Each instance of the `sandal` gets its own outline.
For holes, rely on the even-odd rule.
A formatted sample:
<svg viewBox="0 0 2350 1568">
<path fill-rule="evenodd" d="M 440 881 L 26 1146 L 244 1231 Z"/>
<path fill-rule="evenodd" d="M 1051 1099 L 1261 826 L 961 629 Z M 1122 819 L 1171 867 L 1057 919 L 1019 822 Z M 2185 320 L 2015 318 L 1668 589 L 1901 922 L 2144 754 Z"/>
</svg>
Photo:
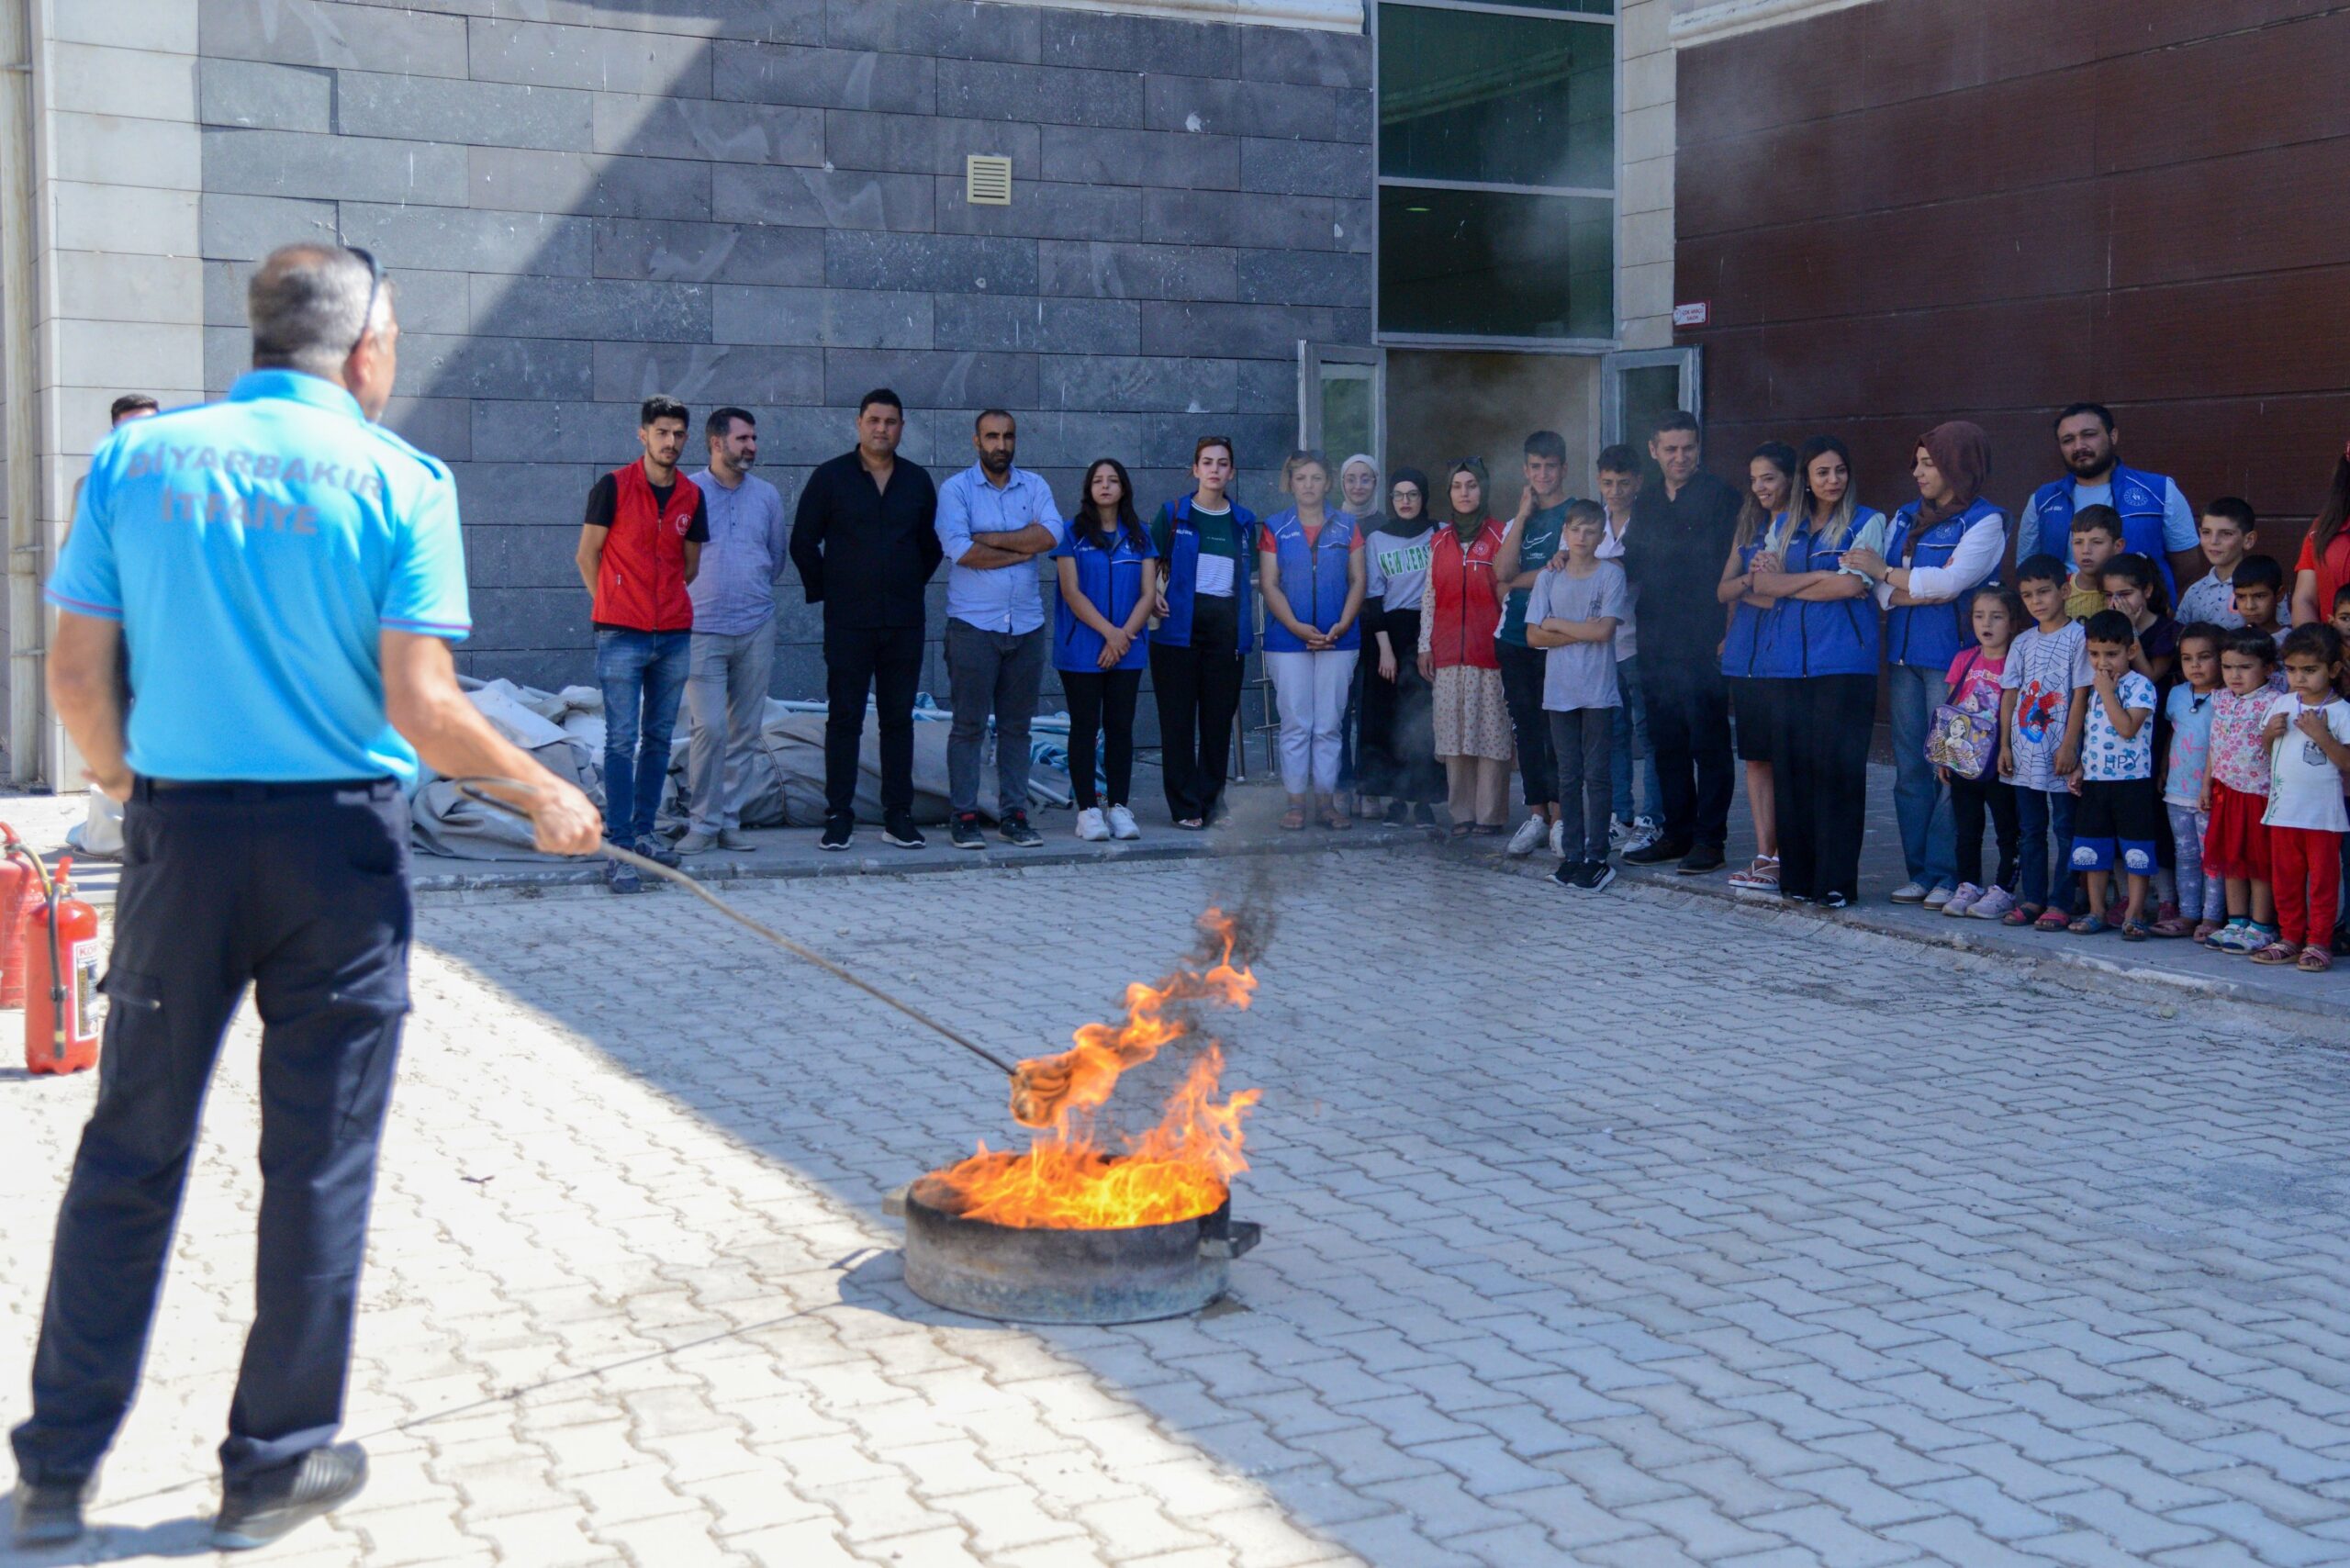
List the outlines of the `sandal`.
<svg viewBox="0 0 2350 1568">
<path fill-rule="evenodd" d="M 2189 937 L 2195 944 L 2208 946 L 2211 937 L 2224 927 L 2224 922 L 2210 920 L 2202 920 L 2196 923 Z"/>
<path fill-rule="evenodd" d="M 1336 831 L 1350 831 L 1354 825 L 1353 821 L 1346 814 L 1334 811 L 1325 820 L 1326 828 Z"/>
<path fill-rule="evenodd" d="M 2033 929 L 2042 933 L 2055 933 L 2066 930 L 2070 923 L 2065 912 L 2051 906 L 2041 913 L 2033 923 Z"/>
<path fill-rule="evenodd" d="M 2102 934 L 2116 928 L 2102 916 L 2091 913 L 2082 915 L 2071 921 L 2065 928 L 2069 934 L 2085 935 Z"/>
<path fill-rule="evenodd" d="M 2147 924 L 2136 919 L 2126 919 L 2121 924 L 2120 932 L 2123 940 L 2135 942 L 2147 940 L 2150 936 L 2156 934 Z"/>
<path fill-rule="evenodd" d="M 1206 824 L 1202 818 L 1189 818 L 1176 819 L 1173 825 L 1180 830 L 1197 832 L 1204 830 Z"/>
<path fill-rule="evenodd" d="M 1302 808 L 1292 807 L 1285 812 L 1279 822 L 1279 826 L 1285 831 L 1293 831 L 1302 830 L 1305 824 L 1305 812 Z"/>
<path fill-rule="evenodd" d="M 2184 938 L 2193 934 L 2194 926 L 2182 916 L 2175 915 L 2156 920 L 2148 929 L 2153 936 L 2165 938 Z"/>
<path fill-rule="evenodd" d="M 2272 941 L 2249 955 L 2255 963 L 2272 966 L 2298 963 L 2301 957 L 2301 950 L 2280 939 Z"/>
<path fill-rule="evenodd" d="M 2326 947 L 2312 944 L 2304 946 L 2297 962 L 2296 968 L 2303 972 L 2319 973 L 2330 970 L 2333 966 L 2333 957 Z"/>
<path fill-rule="evenodd" d="M 1475 829 L 1475 823 L 1468 822 L 1451 823 L 1449 834 L 1449 837 L 1456 840 L 1468 838 Z"/>
<path fill-rule="evenodd" d="M 2001 916 L 2001 924 L 2010 926 L 2031 926 L 2044 912 L 2044 906 L 2026 903 L 2019 905 Z"/>
</svg>

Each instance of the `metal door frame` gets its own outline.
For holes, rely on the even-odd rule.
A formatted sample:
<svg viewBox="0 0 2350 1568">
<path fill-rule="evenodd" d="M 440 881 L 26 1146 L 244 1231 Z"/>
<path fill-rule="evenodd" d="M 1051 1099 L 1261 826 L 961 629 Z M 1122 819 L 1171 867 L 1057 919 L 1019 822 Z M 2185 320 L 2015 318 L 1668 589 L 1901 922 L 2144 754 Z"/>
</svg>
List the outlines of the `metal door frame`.
<svg viewBox="0 0 2350 1568">
<path fill-rule="evenodd" d="M 1623 429 L 1623 410 L 1617 371 L 1673 365 L 1679 369 L 1679 407 L 1704 421 L 1702 364 L 1702 348 L 1695 345 L 1661 349 L 1617 351 L 1601 355 L 1601 445 L 1606 446 L 1628 440 Z"/>
</svg>

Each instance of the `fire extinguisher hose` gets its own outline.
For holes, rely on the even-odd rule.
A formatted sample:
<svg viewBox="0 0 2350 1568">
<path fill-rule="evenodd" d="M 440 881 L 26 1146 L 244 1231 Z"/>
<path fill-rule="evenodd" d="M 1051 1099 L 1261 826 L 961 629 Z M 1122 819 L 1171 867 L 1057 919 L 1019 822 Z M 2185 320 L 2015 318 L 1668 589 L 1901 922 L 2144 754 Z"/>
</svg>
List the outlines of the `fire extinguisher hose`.
<svg viewBox="0 0 2350 1568">
<path fill-rule="evenodd" d="M 683 888 L 711 908 L 775 946 L 879 1001 L 1012 1078 L 1018 1078 L 1015 1067 L 919 1009 L 876 986 L 847 969 L 739 912 L 683 872 L 605 840 L 597 852 L 604 857 Z M 528 814 L 487 790 L 499 788 L 529 796 L 532 787 L 520 781 L 493 777 L 466 777 L 449 780 L 464 797 L 527 823 Z M 55 923 L 52 915 L 51 942 L 55 943 Z"/>
<path fill-rule="evenodd" d="M 62 973 L 62 959 L 59 931 L 61 887 L 50 875 L 42 858 L 25 846 L 9 824 L 0 823 L 0 854 L 26 864 L 42 890 L 47 918 L 47 937 L 50 965 L 51 1040 L 53 1058 L 61 1063 L 67 1058 L 67 1041 L 65 1002 L 67 993 Z"/>
</svg>

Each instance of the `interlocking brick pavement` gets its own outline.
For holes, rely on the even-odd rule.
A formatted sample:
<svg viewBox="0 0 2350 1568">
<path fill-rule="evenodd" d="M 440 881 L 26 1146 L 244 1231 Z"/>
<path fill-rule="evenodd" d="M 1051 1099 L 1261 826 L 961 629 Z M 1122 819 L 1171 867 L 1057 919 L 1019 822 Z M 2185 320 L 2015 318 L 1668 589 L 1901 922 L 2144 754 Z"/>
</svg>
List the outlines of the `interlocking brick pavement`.
<svg viewBox="0 0 2350 1568">
<path fill-rule="evenodd" d="M 376 1469 L 360 1502 L 268 1556 L 279 1563 L 1127 1565 L 1499 1564 L 2300 1563 L 2350 1562 L 2350 1239 L 2344 1219 L 2350 1061 L 2304 1017 L 2059 984 L 1998 961 L 1650 890 L 1593 898 L 1419 852 L 1284 858 L 1274 866 L 1281 923 L 1253 1011 L 1231 1018 L 1232 1082 L 1265 1088 L 1236 1208 L 1268 1227 L 1227 1303 L 1195 1319 L 1115 1328 L 1012 1328 L 937 1313 L 904 1291 L 880 1194 L 926 1167 L 1012 1130 L 987 1070 L 677 897 L 427 900 L 403 1075 L 379 1193 L 350 1417 Z M 744 885 L 730 896 L 1010 1055 L 1047 1049 L 1185 945 L 1191 915 L 1241 873 L 1193 862 Z M 195 1554 L 250 1290 L 255 1114 L 248 1020 L 223 1061 L 142 1396 L 103 1486 L 95 1546 L 46 1562 Z M 55 1199 L 94 1082 L 0 1080 L 0 1388 L 22 1391 Z"/>
</svg>

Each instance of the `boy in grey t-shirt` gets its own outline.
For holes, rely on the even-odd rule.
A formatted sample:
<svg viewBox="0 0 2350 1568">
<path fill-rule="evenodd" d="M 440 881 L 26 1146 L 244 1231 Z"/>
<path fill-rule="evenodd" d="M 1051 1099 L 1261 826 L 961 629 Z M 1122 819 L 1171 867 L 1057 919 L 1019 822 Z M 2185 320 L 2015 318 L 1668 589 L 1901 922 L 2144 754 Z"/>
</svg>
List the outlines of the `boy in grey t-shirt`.
<svg viewBox="0 0 2350 1568">
<path fill-rule="evenodd" d="M 1599 890 L 1615 879 L 1607 861 L 1613 720 L 1620 698 L 1616 680 L 1615 631 L 1629 611 L 1627 578 L 1618 565 L 1595 555 L 1605 527 L 1604 514 L 1595 503 L 1580 500 L 1571 503 L 1562 521 L 1563 565 L 1541 572 L 1530 592 L 1527 619 L 1528 644 L 1547 650 L 1543 698 L 1558 765 L 1561 812 L 1551 846 L 1561 857 L 1553 879 L 1583 890 Z"/>
</svg>

